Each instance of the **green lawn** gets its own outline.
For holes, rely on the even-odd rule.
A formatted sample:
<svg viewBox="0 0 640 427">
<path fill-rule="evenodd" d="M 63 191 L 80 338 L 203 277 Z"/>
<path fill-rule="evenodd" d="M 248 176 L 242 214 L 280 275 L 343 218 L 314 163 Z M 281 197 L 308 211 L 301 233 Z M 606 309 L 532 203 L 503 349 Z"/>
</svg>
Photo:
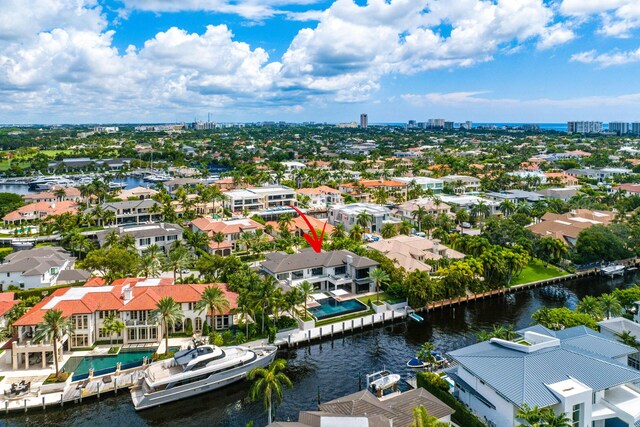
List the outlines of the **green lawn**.
<svg viewBox="0 0 640 427">
<path fill-rule="evenodd" d="M 540 259 L 534 259 L 526 266 L 518 277 L 513 279 L 511 283 L 511 286 L 519 285 L 536 281 L 558 277 L 570 274 L 559 268 L 549 264 L 545 267 Z"/>
<path fill-rule="evenodd" d="M 405 300 L 401 298 L 397 298 L 394 296 L 390 295 L 385 292 L 380 292 L 380 301 L 383 302 L 383 301 L 388 302 L 392 304 Z M 368 306 L 370 301 L 374 303 L 378 300 L 375 294 L 371 295 L 365 296 L 358 298 L 358 300 Z"/>
<path fill-rule="evenodd" d="M 367 311 L 363 311 L 339 317 L 334 317 L 315 322 L 315 326 L 318 327 L 350 320 L 373 314 L 375 312 L 370 309 Z"/>
</svg>

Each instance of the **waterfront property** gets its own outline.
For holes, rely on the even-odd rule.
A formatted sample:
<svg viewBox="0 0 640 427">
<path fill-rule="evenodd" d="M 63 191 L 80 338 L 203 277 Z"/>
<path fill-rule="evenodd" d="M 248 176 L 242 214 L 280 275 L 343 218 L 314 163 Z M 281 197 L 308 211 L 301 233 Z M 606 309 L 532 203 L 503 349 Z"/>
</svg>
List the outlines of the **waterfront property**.
<svg viewBox="0 0 640 427">
<path fill-rule="evenodd" d="M 151 316 L 159 300 L 164 297 L 171 297 L 180 305 L 185 317 L 170 328 L 170 332 L 201 331 L 205 322 L 209 323 L 210 313 L 196 311 L 196 304 L 207 286 L 216 286 L 222 290 L 230 306 L 226 311 L 215 315 L 213 328 L 217 330 L 228 329 L 234 322 L 238 295 L 228 289 L 227 284 L 212 284 L 174 285 L 172 279 L 149 279 L 135 278 L 119 279 L 104 287 L 102 278 L 94 278 L 81 287 L 66 288 L 58 289 L 30 309 L 12 325 L 17 329 L 16 340 L 11 343 L 13 370 L 23 365 L 27 370 L 32 363 L 42 363 L 42 368 L 46 367 L 47 356 L 53 351 L 53 344 L 47 341 L 37 344 L 32 341 L 35 331 L 47 311 L 51 309 L 62 309 L 63 315 L 70 318 L 74 332 L 71 336 L 66 335 L 57 343 L 59 355 L 64 350 L 68 350 L 91 347 L 97 342 L 114 340 L 121 341 L 123 345 L 159 343 L 164 333 L 163 326 Z M 121 334 L 111 334 L 104 329 L 104 320 L 113 315 L 125 323 L 125 328 Z"/>
<path fill-rule="evenodd" d="M 354 313 L 368 311 L 368 307 L 356 299 L 352 299 L 341 301 L 329 296 L 325 295 L 321 297 L 314 295 L 317 305 L 308 308 L 309 313 L 318 320 L 322 320 Z"/>
<path fill-rule="evenodd" d="M 543 237 L 550 237 L 561 240 L 564 243 L 572 247 L 575 245 L 578 236 L 581 231 L 597 224 L 607 225 L 613 221 L 616 213 L 608 211 L 599 211 L 584 209 L 577 209 L 566 213 L 559 214 L 548 212 L 543 215 L 538 223 L 528 226 L 531 231 Z"/>
<path fill-rule="evenodd" d="M 520 424 L 516 417 L 518 410 L 526 404 L 530 407 L 550 408 L 557 414 L 565 414 L 572 422 L 574 427 L 637 426 L 640 422 L 640 372 L 628 365 L 629 357 L 637 354 L 638 350 L 583 326 L 554 331 L 537 325 L 518 331 L 518 339 L 511 341 L 495 338 L 447 353 L 458 364 L 447 372 L 455 383 L 454 395 L 480 417 L 496 427 L 512 427 Z"/>
<path fill-rule="evenodd" d="M 311 248 L 306 248 L 295 254 L 288 254 L 281 252 L 274 252 L 265 255 L 266 260 L 261 263 L 262 270 L 275 278 L 283 285 L 291 287 L 297 286 L 304 281 L 308 281 L 317 289 L 328 292 L 340 289 L 355 294 L 375 291 L 374 285 L 369 276 L 369 271 L 378 266 L 377 262 L 366 257 L 362 257 L 346 250 L 339 250 L 317 253 Z"/>
<path fill-rule="evenodd" d="M 34 203 L 45 202 L 54 203 L 58 201 L 73 201 L 78 203 L 82 202 L 83 198 L 79 190 L 74 187 L 53 186 L 50 190 L 33 194 L 29 194 L 22 196 L 25 203 Z M 64 190 L 65 194 L 61 197 L 57 196 L 56 192 L 60 190 Z"/>
<path fill-rule="evenodd" d="M 159 223 L 155 224 L 142 224 L 136 225 L 120 226 L 110 229 L 106 229 L 95 234 L 101 247 L 105 245 L 107 238 L 111 232 L 115 231 L 120 236 L 129 235 L 133 237 L 135 242 L 135 249 L 140 253 L 150 246 L 155 245 L 159 246 L 163 251 L 167 252 L 175 243 L 183 240 L 183 230 L 181 226 L 171 223 Z"/>
<path fill-rule="evenodd" d="M 68 359 L 63 368 L 66 372 L 73 373 L 73 381 L 81 380 L 87 377 L 91 371 L 96 375 L 101 375 L 105 373 L 114 372 L 117 368 L 119 363 L 121 369 L 128 369 L 133 367 L 142 365 L 144 358 L 150 359 L 152 355 L 156 352 L 157 347 L 144 347 L 140 350 L 123 349 L 116 355 L 86 356 L 73 356 Z"/>
<path fill-rule="evenodd" d="M 407 271 L 430 271 L 432 267 L 424 262 L 428 260 L 438 261 L 444 258 L 449 259 L 461 259 L 466 256 L 462 253 L 454 250 L 442 244 L 437 240 L 433 240 L 416 236 L 410 236 L 400 235 L 390 238 L 368 243 L 367 246 L 380 252 L 390 259 L 394 260 L 397 266 L 402 267 Z"/>
<path fill-rule="evenodd" d="M 640 311 L 640 301 L 634 302 L 635 312 L 633 320 L 622 317 L 614 317 L 600 321 L 598 325 L 602 334 L 613 340 L 619 340 L 620 335 L 627 333 L 629 334 L 637 340 L 640 338 Z M 640 369 L 640 352 L 629 356 L 629 365 L 635 367 L 636 369 Z"/>
<path fill-rule="evenodd" d="M 397 392 L 381 397 L 377 397 L 368 390 L 362 390 L 318 405 L 317 411 L 301 411 L 298 418 L 298 422 L 272 422 L 268 427 L 301 427 L 334 426 L 381 427 L 410 427 L 414 421 L 413 409 L 420 406 L 424 407 L 428 414 L 447 424 L 451 422 L 451 416 L 455 411 L 426 390 L 421 388 L 407 391 L 402 393 Z"/>
<path fill-rule="evenodd" d="M 8 286 L 15 286 L 21 289 L 31 289 L 52 286 L 56 285 L 61 272 L 73 269 L 76 259 L 71 254 L 60 247 L 41 247 L 33 249 L 20 251 L 7 255 L 0 267 L 0 289 L 7 289 Z"/>
</svg>

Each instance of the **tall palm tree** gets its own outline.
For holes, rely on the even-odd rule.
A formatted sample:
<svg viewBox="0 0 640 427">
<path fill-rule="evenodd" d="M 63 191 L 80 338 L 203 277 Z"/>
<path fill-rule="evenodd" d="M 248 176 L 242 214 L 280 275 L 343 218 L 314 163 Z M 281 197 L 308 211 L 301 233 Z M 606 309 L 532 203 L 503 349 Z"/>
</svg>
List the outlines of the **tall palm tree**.
<svg viewBox="0 0 640 427">
<path fill-rule="evenodd" d="M 286 367 L 286 360 L 282 359 L 276 359 L 270 364 L 268 368 L 257 367 L 252 369 L 247 375 L 247 379 L 251 381 L 255 381 L 252 385 L 249 394 L 250 399 L 254 401 L 263 400 L 264 407 L 268 412 L 268 424 L 272 424 L 272 408 L 274 403 L 278 404 L 282 402 L 283 394 L 283 387 L 292 388 L 293 385 L 290 379 L 282 372 Z M 275 396 L 275 402 L 273 401 Z"/>
<path fill-rule="evenodd" d="M 43 322 L 37 325 L 33 339 L 34 344 L 44 341 L 50 341 L 53 346 L 53 357 L 55 365 L 56 378 L 59 373 L 59 357 L 57 344 L 66 334 L 73 335 L 73 326 L 69 318 L 64 316 L 62 310 L 56 309 L 50 309 L 43 315 Z"/>
<path fill-rule="evenodd" d="M 176 282 L 178 270 L 180 273 L 180 278 L 182 281 L 182 270 L 190 266 L 192 258 L 189 252 L 186 247 L 180 245 L 176 245 L 170 250 L 166 259 L 166 266 L 167 270 L 173 271 L 174 282 L 175 280 Z"/>
<path fill-rule="evenodd" d="M 543 411 L 537 406 L 530 407 L 527 403 L 523 403 L 516 413 L 516 419 L 525 423 L 525 427 L 527 425 L 533 427 L 535 426 L 538 427 L 543 420 Z"/>
<path fill-rule="evenodd" d="M 369 214 L 366 210 L 364 210 L 356 215 L 356 224 L 361 226 L 364 230 L 366 232 L 373 222 L 373 215 Z"/>
<path fill-rule="evenodd" d="M 103 323 L 103 329 L 109 334 L 110 340 L 110 346 L 113 342 L 113 335 L 119 335 L 125 329 L 125 325 L 115 314 L 111 314 L 106 317 Z"/>
<path fill-rule="evenodd" d="M 220 244 L 224 242 L 225 238 L 225 237 L 224 233 L 220 232 L 216 232 L 212 234 L 212 239 L 217 245 L 216 249 L 219 249 Z"/>
<path fill-rule="evenodd" d="M 428 213 L 426 209 L 422 206 L 419 206 L 412 214 L 412 218 L 413 218 L 418 227 L 418 231 L 421 232 L 422 223 L 423 223 L 425 217 Z"/>
<path fill-rule="evenodd" d="M 151 312 L 151 321 L 160 322 L 165 332 L 165 345 L 166 343 L 165 353 L 169 352 L 168 338 L 169 336 L 169 327 L 174 325 L 184 317 L 184 315 L 180 306 L 172 297 L 163 297 L 157 302 L 156 309 Z"/>
<path fill-rule="evenodd" d="M 369 279 L 374 283 L 376 287 L 377 301 L 378 305 L 380 302 L 380 289 L 381 285 L 388 283 L 390 279 L 389 275 L 382 268 L 377 267 L 369 272 Z"/>
<path fill-rule="evenodd" d="M 612 317 L 618 316 L 622 311 L 622 306 L 617 298 L 612 294 L 602 294 L 599 298 L 600 305 L 603 313 L 608 319 Z"/>
<path fill-rule="evenodd" d="M 306 319 L 307 315 L 307 301 L 310 295 L 314 292 L 314 288 L 312 284 L 309 282 L 305 280 L 299 284 L 298 288 L 301 293 L 304 300 L 304 316 Z"/>
<path fill-rule="evenodd" d="M 516 208 L 516 204 L 513 201 L 506 199 L 499 203 L 499 209 L 503 214 L 506 218 L 507 217 L 511 216 L 514 212 Z"/>
<path fill-rule="evenodd" d="M 207 246 L 209 239 L 206 233 L 201 231 L 191 232 L 188 228 L 185 232 L 185 239 L 192 250 L 196 252 L 200 249 L 202 249 Z"/>
<path fill-rule="evenodd" d="M 397 235 L 397 228 L 395 224 L 389 223 L 384 223 L 380 231 L 382 237 L 386 239 L 393 237 Z"/>
<path fill-rule="evenodd" d="M 59 200 L 59 201 L 63 201 L 66 196 L 66 189 L 63 187 L 59 187 L 55 189 L 53 193 L 55 198 Z"/>
<path fill-rule="evenodd" d="M 229 310 L 230 304 L 222 290 L 216 286 L 211 285 L 205 288 L 202 293 L 200 299 L 196 303 L 196 310 L 200 313 L 208 310 L 211 312 L 210 317 L 210 321 L 211 329 L 214 330 L 215 328 L 214 318 L 216 313 L 222 314 L 225 310 Z"/>
</svg>

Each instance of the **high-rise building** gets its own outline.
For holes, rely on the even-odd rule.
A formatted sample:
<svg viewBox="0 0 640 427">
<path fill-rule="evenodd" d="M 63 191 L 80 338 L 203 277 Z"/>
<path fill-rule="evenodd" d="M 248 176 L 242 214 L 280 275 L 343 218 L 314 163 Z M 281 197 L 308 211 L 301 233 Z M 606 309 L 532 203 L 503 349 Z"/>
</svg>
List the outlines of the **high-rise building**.
<svg viewBox="0 0 640 427">
<path fill-rule="evenodd" d="M 427 127 L 432 128 L 444 128 L 445 123 L 445 119 L 429 119 L 427 125 Z"/>
<path fill-rule="evenodd" d="M 360 115 L 360 127 L 364 129 L 366 129 L 368 126 L 368 115 L 364 113 Z"/>
<path fill-rule="evenodd" d="M 454 128 L 454 122 L 452 121 L 448 121 L 444 122 L 444 129 L 449 130 L 453 130 Z"/>
<path fill-rule="evenodd" d="M 416 128 L 417 126 L 416 120 L 409 120 L 408 123 L 407 127 L 410 128 Z"/>
<path fill-rule="evenodd" d="M 568 133 L 578 133 L 582 134 L 593 133 L 602 133 L 602 122 L 590 121 L 571 121 L 567 123 Z"/>
<path fill-rule="evenodd" d="M 473 126 L 473 125 L 472 121 L 465 121 L 464 123 L 460 123 L 460 128 L 462 129 L 471 130 Z"/>
<path fill-rule="evenodd" d="M 640 135 L 640 122 L 635 122 L 631 123 L 631 133 L 638 135 Z"/>
<path fill-rule="evenodd" d="M 619 135 L 621 135 L 625 134 L 629 132 L 629 124 L 625 122 L 610 122 L 609 125 L 609 132 L 615 133 Z"/>
</svg>

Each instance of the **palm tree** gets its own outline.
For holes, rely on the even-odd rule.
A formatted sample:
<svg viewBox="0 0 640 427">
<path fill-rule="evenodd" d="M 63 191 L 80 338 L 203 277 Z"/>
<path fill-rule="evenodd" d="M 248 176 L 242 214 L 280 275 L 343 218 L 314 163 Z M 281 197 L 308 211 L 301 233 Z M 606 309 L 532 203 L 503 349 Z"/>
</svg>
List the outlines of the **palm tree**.
<svg viewBox="0 0 640 427">
<path fill-rule="evenodd" d="M 272 411 L 274 395 L 275 395 L 276 404 L 282 403 L 283 393 L 283 387 L 292 388 L 293 385 L 290 379 L 282 372 L 286 367 L 286 360 L 282 359 L 276 359 L 270 364 L 268 368 L 257 367 L 252 369 L 247 375 L 247 379 L 251 381 L 255 380 L 251 387 L 249 394 L 250 399 L 254 401 L 262 399 L 264 404 L 264 408 L 268 411 L 268 424 L 272 424 Z"/>
<path fill-rule="evenodd" d="M 596 297 L 590 296 L 585 296 L 580 301 L 575 309 L 579 313 L 585 314 L 598 321 L 602 319 L 602 307 L 600 303 Z"/>
<path fill-rule="evenodd" d="M 412 216 L 415 222 L 418 226 L 418 231 L 421 232 L 421 230 L 422 224 L 426 215 L 428 214 L 426 210 L 423 206 L 419 206 L 413 213 Z"/>
<path fill-rule="evenodd" d="M 552 409 L 548 409 L 545 413 L 543 417 L 543 426 L 548 427 L 571 427 L 574 425 L 571 420 L 571 419 L 567 417 L 565 413 L 555 415 Z"/>
<path fill-rule="evenodd" d="M 640 342 L 637 341 L 636 336 L 632 335 L 630 331 L 624 329 L 621 333 L 617 333 L 615 334 L 619 341 L 626 345 L 630 346 L 631 347 L 637 348 L 640 346 Z"/>
<path fill-rule="evenodd" d="M 409 235 L 409 234 L 411 230 L 411 225 L 408 221 L 404 220 L 400 222 L 400 223 L 398 226 L 398 232 L 401 234 L 405 235 Z"/>
<path fill-rule="evenodd" d="M 600 305 L 603 313 L 608 319 L 612 317 L 618 316 L 622 311 L 622 306 L 617 298 L 612 294 L 602 294 L 599 298 Z"/>
<path fill-rule="evenodd" d="M 389 223 L 384 223 L 380 232 L 381 232 L 381 236 L 386 239 L 393 237 L 397 235 L 397 228 L 395 224 Z"/>
<path fill-rule="evenodd" d="M 185 232 L 185 239 L 194 252 L 196 252 L 201 249 L 207 246 L 209 239 L 206 233 L 201 231 L 191 232 L 188 228 Z"/>
<path fill-rule="evenodd" d="M 125 326 L 124 322 L 122 322 L 115 314 L 111 314 L 107 316 L 103 323 L 103 327 L 104 331 L 108 333 L 110 337 L 110 346 L 113 342 L 113 335 L 119 335 L 124 330 Z"/>
<path fill-rule="evenodd" d="M 212 234 L 212 239 L 217 245 L 216 249 L 219 249 L 220 244 L 224 242 L 225 238 L 225 237 L 224 233 L 220 232 L 216 232 Z"/>
<path fill-rule="evenodd" d="M 334 227 L 334 229 L 331 234 L 331 238 L 334 239 L 341 239 L 345 237 L 346 237 L 346 230 L 344 224 L 340 223 L 337 223 Z"/>
<path fill-rule="evenodd" d="M 169 339 L 169 327 L 174 325 L 184 317 L 184 315 L 180 306 L 172 297 L 163 297 L 157 302 L 156 309 L 151 312 L 151 320 L 155 322 L 160 322 L 165 332 L 165 345 L 166 343 L 165 353 L 169 353 L 168 337 Z"/>
<path fill-rule="evenodd" d="M 427 232 L 427 237 L 431 239 L 431 230 L 433 230 L 436 226 L 436 219 L 434 215 L 428 214 L 424 217 L 423 221 L 423 225 L 424 227 Z"/>
<path fill-rule="evenodd" d="M 104 225 L 110 225 L 115 224 L 116 220 L 116 215 L 114 211 L 109 210 L 105 210 L 102 215 L 102 220 Z"/>
<path fill-rule="evenodd" d="M 512 213 L 513 214 L 516 208 L 516 204 L 513 201 L 506 199 L 499 203 L 499 209 L 503 214 L 505 217 L 509 217 Z"/>
<path fill-rule="evenodd" d="M 173 271 L 174 282 L 177 278 L 177 272 L 180 271 L 180 278 L 182 281 L 182 270 L 188 267 L 191 263 L 191 255 L 186 247 L 179 245 L 175 245 L 169 252 L 166 260 L 166 264 L 167 270 Z"/>
<path fill-rule="evenodd" d="M 366 231 L 373 221 L 373 215 L 369 214 L 366 210 L 363 210 L 363 211 L 356 215 L 356 224 L 359 225 Z"/>
<path fill-rule="evenodd" d="M 200 299 L 196 304 L 196 310 L 200 313 L 207 310 L 211 311 L 210 320 L 211 329 L 214 330 L 215 326 L 214 319 L 216 313 L 222 314 L 224 310 L 229 310 L 230 304 L 222 290 L 216 286 L 211 285 L 205 288 L 202 293 Z"/>
<path fill-rule="evenodd" d="M 37 325 L 33 339 L 33 343 L 39 343 L 43 341 L 51 341 L 53 348 L 53 357 L 55 364 L 55 373 L 57 378 L 59 372 L 59 358 L 57 342 L 62 339 L 66 334 L 73 335 L 73 326 L 69 318 L 63 316 L 62 310 L 56 309 L 50 309 L 43 315 L 43 322 Z"/>
<path fill-rule="evenodd" d="M 380 302 L 380 289 L 381 285 L 388 283 L 390 279 L 389 275 L 381 268 L 377 267 L 369 272 L 369 279 L 375 284 L 376 288 L 377 300 L 377 304 L 381 303 Z"/>
<path fill-rule="evenodd" d="M 355 241 L 361 242 L 362 241 L 363 233 L 363 228 L 359 224 L 355 224 L 351 227 L 350 234 L 350 238 Z"/>
<path fill-rule="evenodd" d="M 464 223 L 469 221 L 470 219 L 469 213 L 466 209 L 462 208 L 461 208 L 456 211 L 455 217 L 456 215 L 456 222 L 457 222 L 462 234 L 464 233 L 464 229 L 462 225 Z"/>
<path fill-rule="evenodd" d="M 423 362 L 431 365 L 435 364 L 436 360 L 433 353 L 435 349 L 433 345 L 429 342 L 425 342 L 420 348 L 416 354 L 416 357 Z"/>
<path fill-rule="evenodd" d="M 66 189 L 63 187 L 59 187 L 55 189 L 53 193 L 55 198 L 61 201 L 63 201 L 66 196 Z"/>
<path fill-rule="evenodd" d="M 430 415 L 424 406 L 421 405 L 413 408 L 413 414 L 414 420 L 410 427 L 446 427 L 451 425 L 445 422 L 441 422 L 437 417 Z"/>
<path fill-rule="evenodd" d="M 537 406 L 530 407 L 527 403 L 523 403 L 516 414 L 516 419 L 523 422 L 532 427 L 536 426 L 537 427 L 539 426 L 543 419 L 543 411 Z"/>
<path fill-rule="evenodd" d="M 304 300 L 304 316 L 306 319 L 307 315 L 307 301 L 310 295 L 313 293 L 314 289 L 313 285 L 309 282 L 305 280 L 299 284 L 298 288 L 301 293 Z"/>
</svg>

